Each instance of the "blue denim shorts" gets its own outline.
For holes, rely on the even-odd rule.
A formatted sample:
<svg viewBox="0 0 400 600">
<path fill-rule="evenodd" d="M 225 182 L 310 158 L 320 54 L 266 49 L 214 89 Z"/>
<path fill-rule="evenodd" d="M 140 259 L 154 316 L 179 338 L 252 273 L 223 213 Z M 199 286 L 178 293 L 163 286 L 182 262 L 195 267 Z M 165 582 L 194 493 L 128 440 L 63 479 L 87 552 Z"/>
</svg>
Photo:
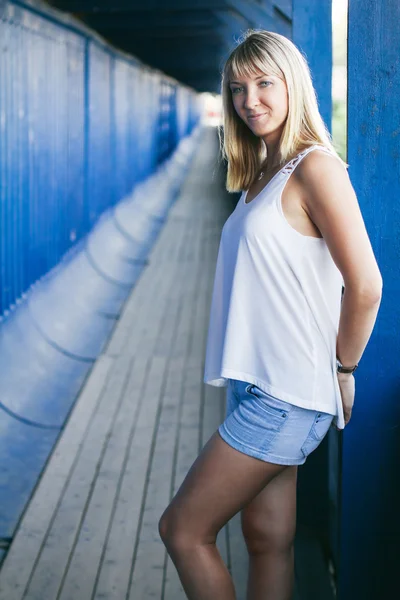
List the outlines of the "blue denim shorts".
<svg viewBox="0 0 400 600">
<path fill-rule="evenodd" d="M 289 465 L 297 465 L 304 464 L 308 455 L 318 447 L 330 428 L 334 415 L 323 412 L 300 407 L 279 399 L 265 392 L 255 385 L 244 381 L 229 379 L 227 387 L 226 408 L 225 420 L 218 428 L 221 437 L 231 446 L 239 451 L 256 458 L 276 464 Z"/>
</svg>

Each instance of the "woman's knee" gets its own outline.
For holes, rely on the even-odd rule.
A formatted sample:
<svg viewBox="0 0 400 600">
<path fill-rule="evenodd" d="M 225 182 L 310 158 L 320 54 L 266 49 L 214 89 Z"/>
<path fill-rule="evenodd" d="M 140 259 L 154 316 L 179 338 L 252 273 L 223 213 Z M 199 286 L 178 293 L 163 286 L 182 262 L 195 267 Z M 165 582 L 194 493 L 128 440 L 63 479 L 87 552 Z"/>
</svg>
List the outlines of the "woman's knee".
<svg viewBox="0 0 400 600">
<path fill-rule="evenodd" d="M 191 547 L 195 544 L 199 542 L 194 532 L 191 530 L 190 523 L 185 523 L 184 519 L 181 518 L 175 514 L 173 509 L 166 509 L 159 520 L 158 527 L 159 535 L 167 549 L 177 552 Z"/>
<path fill-rule="evenodd" d="M 247 548 L 250 554 L 270 552 L 275 553 L 287 553 L 291 551 L 293 546 L 295 534 L 295 524 L 283 521 L 279 522 L 267 519 L 265 514 L 254 513 L 252 514 L 246 514 L 242 516 L 242 530 Z"/>
<path fill-rule="evenodd" d="M 165 511 L 164 512 L 160 518 L 158 524 L 158 530 L 160 537 L 164 543 L 165 543 L 168 537 L 169 528 L 168 525 L 168 518 Z"/>
</svg>

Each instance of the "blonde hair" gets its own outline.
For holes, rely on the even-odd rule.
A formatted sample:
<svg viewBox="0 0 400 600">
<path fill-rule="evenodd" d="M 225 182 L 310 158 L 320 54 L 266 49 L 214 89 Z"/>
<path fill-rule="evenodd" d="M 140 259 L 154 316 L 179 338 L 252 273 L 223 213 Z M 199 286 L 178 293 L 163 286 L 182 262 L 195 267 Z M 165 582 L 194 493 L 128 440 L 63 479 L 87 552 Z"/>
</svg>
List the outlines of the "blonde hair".
<svg viewBox="0 0 400 600">
<path fill-rule="evenodd" d="M 234 107 L 229 83 L 232 78 L 251 76 L 260 71 L 267 74 L 275 75 L 286 82 L 288 94 L 288 114 L 281 136 L 277 158 L 280 166 L 284 165 L 306 147 L 316 144 L 320 144 L 330 149 L 347 169 L 348 165 L 341 159 L 333 145 L 329 131 L 326 127 L 318 109 L 317 98 L 307 60 L 289 39 L 279 34 L 270 31 L 249 29 L 244 35 L 226 61 L 222 75 L 221 90 L 223 105 L 223 132 L 219 130 L 221 151 L 228 164 L 226 187 L 228 191 L 239 191 L 250 187 L 267 155 L 266 146 L 262 139 L 254 134 L 237 114 Z"/>
</svg>

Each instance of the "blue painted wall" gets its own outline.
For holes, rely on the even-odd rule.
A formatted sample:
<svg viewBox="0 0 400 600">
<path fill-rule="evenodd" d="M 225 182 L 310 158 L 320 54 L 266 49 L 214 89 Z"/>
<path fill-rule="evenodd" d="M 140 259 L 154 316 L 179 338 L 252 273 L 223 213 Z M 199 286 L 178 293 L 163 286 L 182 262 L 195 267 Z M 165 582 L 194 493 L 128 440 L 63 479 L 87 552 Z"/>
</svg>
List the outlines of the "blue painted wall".
<svg viewBox="0 0 400 600">
<path fill-rule="evenodd" d="M 394 598 L 399 596 L 398 567 L 400 532 L 400 361 L 399 265 L 400 259 L 400 240 L 399 235 L 400 213 L 400 3 L 396 0 L 367 0 L 362 3 L 349 1 L 348 58 L 348 152 L 349 174 L 356 191 L 368 232 L 383 278 L 383 297 L 376 325 L 356 374 L 356 395 L 352 418 L 343 435 L 341 542 L 340 549 L 339 600 Z"/>
<path fill-rule="evenodd" d="M 58 264 L 63 255 L 91 229 L 101 214 L 132 190 L 135 184 L 150 174 L 158 164 L 169 156 L 181 138 L 189 133 L 199 118 L 198 95 L 192 90 L 114 49 L 77 21 L 45 8 L 16 2 L 1 2 L 0 20 L 0 315 L 6 313 L 33 283 Z"/>
</svg>

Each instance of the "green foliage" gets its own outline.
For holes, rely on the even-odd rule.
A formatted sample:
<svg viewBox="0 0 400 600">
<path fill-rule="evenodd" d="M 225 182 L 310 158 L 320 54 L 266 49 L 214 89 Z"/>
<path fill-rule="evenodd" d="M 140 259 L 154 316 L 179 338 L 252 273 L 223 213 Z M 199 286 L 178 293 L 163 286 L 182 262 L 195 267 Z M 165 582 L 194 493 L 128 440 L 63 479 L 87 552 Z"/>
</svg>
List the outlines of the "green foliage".
<svg viewBox="0 0 400 600">
<path fill-rule="evenodd" d="M 332 127 L 332 134 L 333 142 L 338 153 L 343 160 L 346 161 L 347 148 L 346 137 L 347 125 L 346 104 L 346 100 L 333 100 Z"/>
</svg>

